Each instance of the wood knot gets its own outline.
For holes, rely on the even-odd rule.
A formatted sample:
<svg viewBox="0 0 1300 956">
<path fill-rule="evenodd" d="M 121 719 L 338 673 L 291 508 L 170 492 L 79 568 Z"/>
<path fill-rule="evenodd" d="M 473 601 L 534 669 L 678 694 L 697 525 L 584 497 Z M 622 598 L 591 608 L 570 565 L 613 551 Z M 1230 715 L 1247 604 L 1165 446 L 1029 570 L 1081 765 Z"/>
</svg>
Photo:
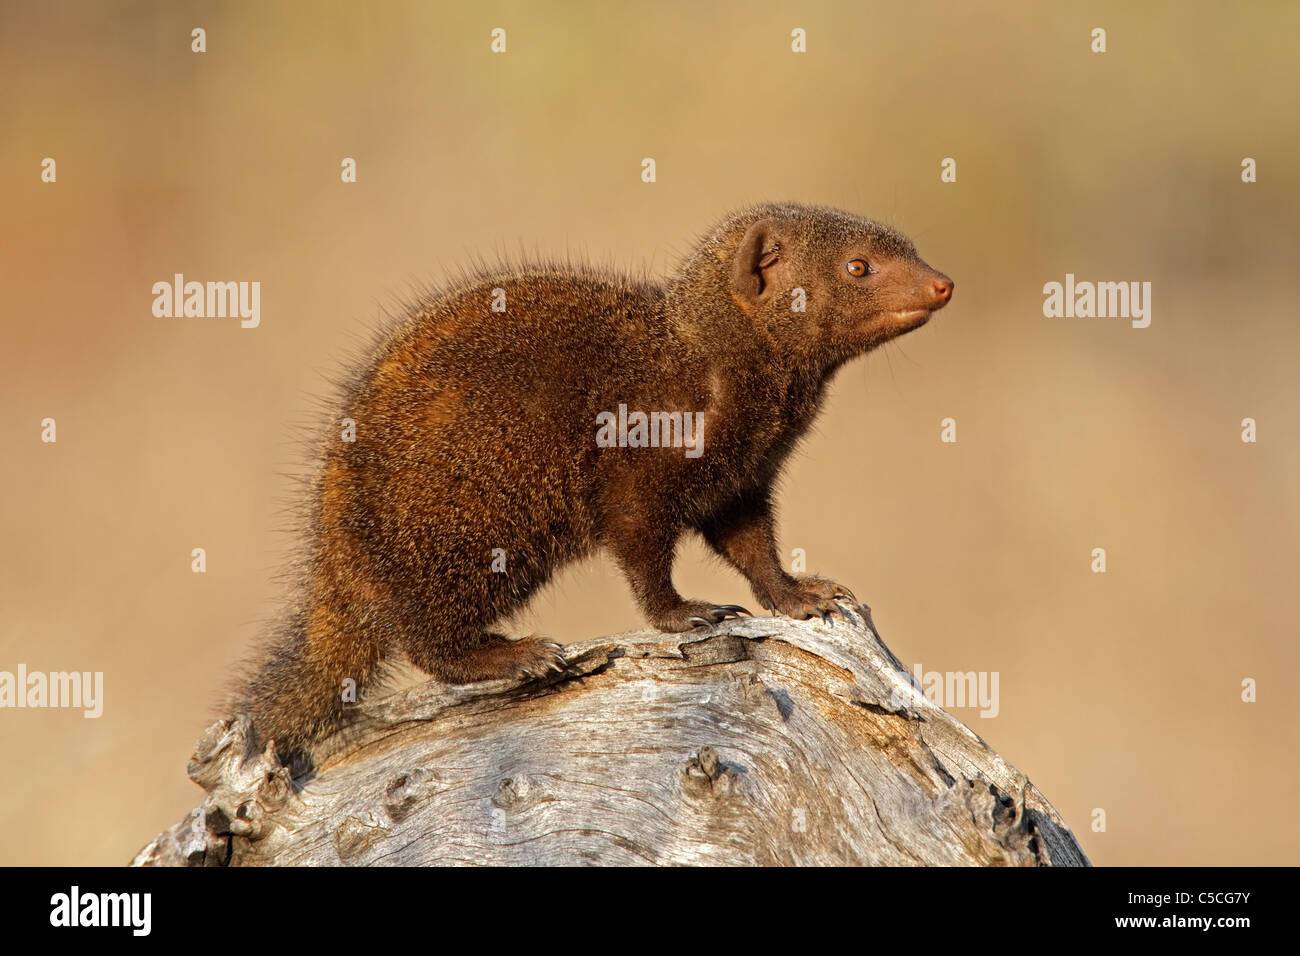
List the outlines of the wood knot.
<svg viewBox="0 0 1300 956">
<path fill-rule="evenodd" d="M 356 857 L 375 843 L 387 837 L 390 831 L 368 815 L 368 819 L 364 820 L 356 816 L 347 816 L 335 831 L 335 850 L 341 860 L 348 861 Z"/>
<path fill-rule="evenodd" d="M 504 778 L 499 783 L 491 801 L 495 807 L 516 812 L 548 799 L 548 792 L 541 782 L 530 775 L 522 774 Z"/>
<path fill-rule="evenodd" d="M 444 788 L 443 782 L 432 772 L 423 768 L 417 768 L 401 774 L 392 780 L 385 789 L 384 807 L 390 819 L 395 822 L 402 822 L 421 804 L 428 800 Z"/>
<path fill-rule="evenodd" d="M 699 795 L 727 796 L 738 788 L 740 778 L 734 766 L 721 760 L 716 750 L 711 746 L 704 746 L 698 750 L 696 756 L 690 759 L 683 769 L 686 792 Z"/>
</svg>

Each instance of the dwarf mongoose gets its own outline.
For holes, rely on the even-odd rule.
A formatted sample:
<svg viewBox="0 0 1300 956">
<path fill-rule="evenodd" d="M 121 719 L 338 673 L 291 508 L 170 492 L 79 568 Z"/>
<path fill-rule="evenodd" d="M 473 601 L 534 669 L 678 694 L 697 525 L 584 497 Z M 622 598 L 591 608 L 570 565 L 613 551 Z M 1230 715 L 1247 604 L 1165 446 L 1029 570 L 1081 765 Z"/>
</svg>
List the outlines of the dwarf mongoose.
<svg viewBox="0 0 1300 956">
<path fill-rule="evenodd" d="M 796 618 L 830 614 L 851 591 L 827 579 L 786 574 L 777 555 L 771 494 L 773 479 L 818 412 L 828 380 L 845 362 L 924 324 L 953 294 L 954 282 L 922 261 L 909 239 L 885 225 L 829 208 L 765 203 L 729 215 L 708 232 L 669 279 L 655 283 L 592 267 L 542 266 L 486 271 L 430 295 L 379 346 L 346 388 L 339 417 L 355 421 L 354 441 L 331 438 L 314 487 L 299 598 L 239 701 L 262 741 L 274 740 L 283 758 L 299 752 L 340 718 L 345 678 L 362 687 L 380 661 L 398 648 L 430 675 L 455 683 L 547 672 L 562 667 L 557 646 L 535 637 L 512 641 L 491 628 L 519 608 L 560 568 L 602 546 L 618 562 L 648 620 L 662 631 L 679 632 L 744 612 L 739 606 L 682 598 L 670 578 L 676 545 L 683 532 L 694 531 L 749 580 L 760 606 Z"/>
</svg>

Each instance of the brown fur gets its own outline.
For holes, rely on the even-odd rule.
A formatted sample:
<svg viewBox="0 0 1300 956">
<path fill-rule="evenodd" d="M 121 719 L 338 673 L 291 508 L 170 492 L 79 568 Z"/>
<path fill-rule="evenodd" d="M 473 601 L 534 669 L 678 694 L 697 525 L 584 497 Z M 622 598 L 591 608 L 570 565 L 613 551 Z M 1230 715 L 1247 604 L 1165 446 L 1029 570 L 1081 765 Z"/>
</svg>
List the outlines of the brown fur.
<svg viewBox="0 0 1300 956">
<path fill-rule="evenodd" d="M 733 214 L 704 237 L 669 281 L 658 283 L 585 267 L 541 267 L 480 273 L 428 299 L 379 349 L 347 389 L 341 416 L 356 420 L 356 442 L 331 441 L 315 491 L 301 600 L 240 702 L 262 739 L 275 739 L 282 755 L 300 752 L 339 719 L 342 680 L 364 684 L 380 662 L 398 649 L 433 676 L 455 683 L 542 672 L 561 666 L 556 647 L 534 638 L 511 641 L 489 630 L 524 604 L 562 566 L 604 547 L 620 565 L 650 623 L 665 631 L 681 631 L 737 613 L 735 607 L 681 599 L 670 580 L 675 546 L 682 532 L 695 531 L 749 580 L 761 605 L 798 618 L 832 612 L 845 589 L 821 578 L 796 578 L 782 570 L 775 541 L 770 490 L 781 466 L 816 415 L 828 380 L 843 363 L 921 324 L 950 298 L 952 283 L 919 259 L 910 241 L 888 227 L 831 209 L 770 203 Z M 690 459 L 681 448 L 597 447 L 597 415 L 622 404 L 635 411 L 704 412 L 703 455 Z M 791 311 L 791 290 L 798 285 L 808 294 L 806 312 Z M 852 259 L 864 259 L 873 273 L 857 278 L 845 269 Z M 506 290 L 506 313 L 489 311 L 495 287 Z M 506 572 L 491 571 L 494 548 L 506 553 Z"/>
</svg>

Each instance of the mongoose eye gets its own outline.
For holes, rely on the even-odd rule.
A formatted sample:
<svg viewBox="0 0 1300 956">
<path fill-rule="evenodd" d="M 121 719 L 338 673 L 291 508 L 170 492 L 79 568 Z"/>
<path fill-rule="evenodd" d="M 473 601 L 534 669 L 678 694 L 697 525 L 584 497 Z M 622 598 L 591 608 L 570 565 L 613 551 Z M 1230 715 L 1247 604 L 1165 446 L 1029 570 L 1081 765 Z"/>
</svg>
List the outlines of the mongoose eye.
<svg viewBox="0 0 1300 956">
<path fill-rule="evenodd" d="M 860 277 L 865 275 L 870 271 L 868 264 L 863 260 L 859 259 L 855 259 L 848 262 L 846 268 L 849 274 L 855 277 Z"/>
</svg>

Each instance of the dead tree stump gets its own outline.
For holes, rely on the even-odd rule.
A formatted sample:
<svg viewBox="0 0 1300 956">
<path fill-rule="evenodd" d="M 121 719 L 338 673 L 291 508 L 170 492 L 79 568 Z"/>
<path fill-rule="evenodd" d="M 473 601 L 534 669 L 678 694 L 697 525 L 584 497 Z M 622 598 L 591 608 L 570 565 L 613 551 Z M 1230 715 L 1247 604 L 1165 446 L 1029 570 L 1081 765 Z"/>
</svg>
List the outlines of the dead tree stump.
<svg viewBox="0 0 1300 956">
<path fill-rule="evenodd" d="M 850 624 L 749 618 L 683 634 L 632 633 L 567 646 L 568 674 L 538 681 L 496 681 L 457 687 L 431 682 L 359 704 L 342 730 L 319 745 L 315 773 L 296 781 L 270 752 L 245 758 L 248 721 L 240 716 L 214 724 L 198 744 L 188 772 L 208 793 L 202 805 L 142 849 L 134 865 L 395 865 L 703 864 L 718 865 L 1088 865 L 1080 846 L 1044 795 L 969 729 L 926 698 L 878 637 L 863 606 Z"/>
</svg>

